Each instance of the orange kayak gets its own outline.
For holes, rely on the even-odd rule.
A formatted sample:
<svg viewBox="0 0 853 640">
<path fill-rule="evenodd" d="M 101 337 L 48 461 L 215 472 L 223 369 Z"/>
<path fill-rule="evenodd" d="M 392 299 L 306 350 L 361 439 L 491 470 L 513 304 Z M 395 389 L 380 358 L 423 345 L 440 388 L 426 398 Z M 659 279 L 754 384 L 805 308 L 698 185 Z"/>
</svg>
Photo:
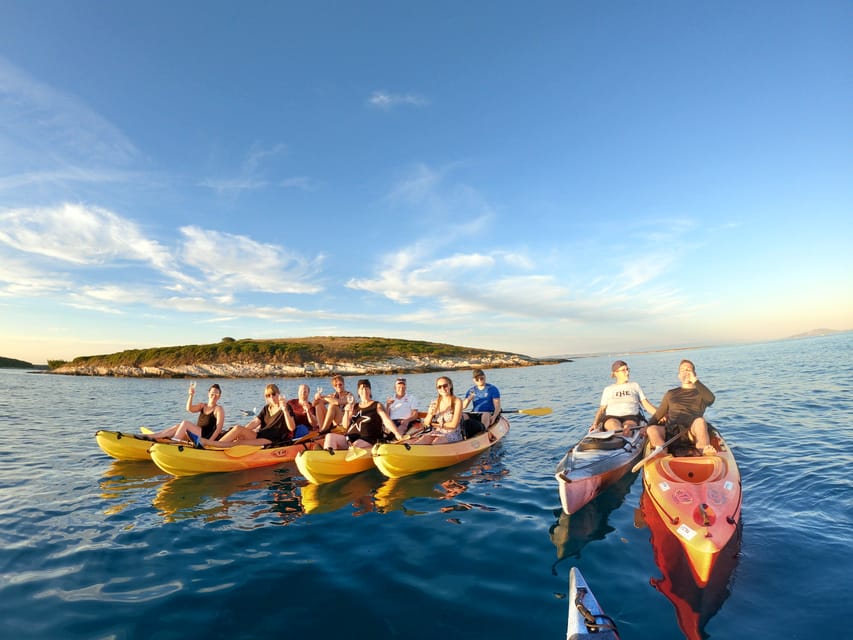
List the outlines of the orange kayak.
<svg viewBox="0 0 853 640">
<path fill-rule="evenodd" d="M 685 552 L 697 584 L 701 586 L 706 585 L 719 554 L 736 532 L 740 518 L 742 497 L 741 478 L 732 452 L 717 430 L 711 429 L 711 444 L 718 450 L 716 455 L 692 457 L 676 457 L 670 454 L 656 457 L 645 464 L 643 484 L 651 505 L 656 510 L 667 529 L 680 543 Z"/>
</svg>

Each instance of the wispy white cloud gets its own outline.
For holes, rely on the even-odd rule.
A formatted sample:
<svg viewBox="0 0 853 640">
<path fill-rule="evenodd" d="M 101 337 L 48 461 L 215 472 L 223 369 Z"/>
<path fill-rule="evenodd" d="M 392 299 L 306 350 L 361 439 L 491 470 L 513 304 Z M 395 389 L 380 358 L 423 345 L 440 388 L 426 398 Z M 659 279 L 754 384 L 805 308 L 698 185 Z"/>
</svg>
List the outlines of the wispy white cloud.
<svg viewBox="0 0 853 640">
<path fill-rule="evenodd" d="M 265 147 L 255 142 L 244 155 L 240 168 L 235 175 L 220 177 L 207 177 L 198 182 L 199 186 L 211 189 L 220 195 L 238 196 L 241 192 L 260 190 L 277 183 L 266 176 L 270 173 L 267 165 L 271 159 L 286 153 L 287 149 L 285 144 L 276 144 L 270 147 Z"/>
<path fill-rule="evenodd" d="M 149 263 L 158 269 L 168 271 L 172 269 L 173 260 L 168 250 L 144 235 L 136 224 L 102 208 L 67 203 L 56 207 L 46 208 L 13 209 L 0 212 L 0 242 L 21 252 L 43 256 L 66 262 L 82 265 L 101 264 L 108 261 L 137 261 Z"/>
<path fill-rule="evenodd" d="M 323 258 L 322 254 L 310 260 L 288 252 L 281 246 L 261 243 L 244 236 L 206 230 L 193 226 L 187 226 L 180 229 L 184 237 L 181 255 L 183 262 L 200 270 L 205 276 L 208 288 L 218 292 L 230 292 L 248 290 L 272 293 L 315 293 L 321 289 L 314 281 Z"/>
<path fill-rule="evenodd" d="M 405 106 L 424 107 L 428 105 L 428 100 L 421 95 L 410 93 L 392 93 L 382 90 L 378 90 L 373 92 L 366 102 L 372 107 L 387 111 L 401 105 Z"/>
<path fill-rule="evenodd" d="M 27 167 L 25 173 L 30 181 L 41 175 L 48 179 L 55 179 L 61 174 L 73 178 L 84 175 L 90 178 L 98 173 L 78 172 L 74 169 L 66 171 L 68 167 L 80 167 L 127 166 L 138 159 L 139 151 L 121 130 L 75 97 L 42 83 L 0 56 L 0 167 L 7 175 Z"/>
<path fill-rule="evenodd" d="M 278 185 L 287 189 L 291 188 L 298 189 L 305 191 L 316 191 L 320 184 L 315 180 L 309 177 L 303 176 L 294 176 L 281 180 Z"/>
</svg>

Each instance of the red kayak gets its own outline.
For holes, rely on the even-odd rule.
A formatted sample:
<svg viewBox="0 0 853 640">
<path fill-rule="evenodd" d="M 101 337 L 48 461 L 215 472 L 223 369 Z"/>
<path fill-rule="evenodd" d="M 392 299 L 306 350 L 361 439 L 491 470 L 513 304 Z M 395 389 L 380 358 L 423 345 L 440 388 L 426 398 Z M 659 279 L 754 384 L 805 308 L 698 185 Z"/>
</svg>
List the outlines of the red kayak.
<svg viewBox="0 0 853 640">
<path fill-rule="evenodd" d="M 692 456 L 659 455 L 646 463 L 644 469 L 644 487 L 652 507 L 656 510 L 668 531 L 678 540 L 685 552 L 698 585 L 705 586 L 719 554 L 736 532 L 740 519 L 742 495 L 740 474 L 732 452 L 717 430 L 710 428 L 712 445 L 718 452 L 713 456 Z"/>
</svg>

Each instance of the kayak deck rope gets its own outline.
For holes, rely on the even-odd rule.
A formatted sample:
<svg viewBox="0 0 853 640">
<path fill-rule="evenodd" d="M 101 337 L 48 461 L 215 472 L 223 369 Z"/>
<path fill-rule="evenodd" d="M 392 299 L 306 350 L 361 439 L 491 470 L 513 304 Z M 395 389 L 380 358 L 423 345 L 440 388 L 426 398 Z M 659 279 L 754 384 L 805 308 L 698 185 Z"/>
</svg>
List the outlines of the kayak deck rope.
<svg viewBox="0 0 853 640">
<path fill-rule="evenodd" d="M 586 626 L 589 632 L 596 633 L 609 630 L 614 632 L 618 637 L 618 630 L 615 622 L 611 617 L 604 614 L 593 615 L 583 603 L 584 598 L 589 591 L 583 587 L 578 587 L 574 605 L 584 618 Z"/>
</svg>

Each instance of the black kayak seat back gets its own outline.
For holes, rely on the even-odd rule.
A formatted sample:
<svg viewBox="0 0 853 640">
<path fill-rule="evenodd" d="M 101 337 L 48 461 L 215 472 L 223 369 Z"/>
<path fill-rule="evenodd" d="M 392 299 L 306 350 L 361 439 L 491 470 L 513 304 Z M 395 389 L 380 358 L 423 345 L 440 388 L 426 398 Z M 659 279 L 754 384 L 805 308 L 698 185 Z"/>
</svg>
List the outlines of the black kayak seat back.
<svg viewBox="0 0 853 640">
<path fill-rule="evenodd" d="M 626 445 L 626 441 L 624 437 L 615 434 L 611 437 L 607 438 L 594 438 L 590 437 L 582 439 L 576 447 L 578 451 L 609 450 L 623 449 Z"/>
<path fill-rule="evenodd" d="M 486 431 L 486 428 L 480 419 L 480 414 L 467 414 L 463 417 L 462 424 L 462 431 L 464 439 L 471 438 Z"/>
</svg>

